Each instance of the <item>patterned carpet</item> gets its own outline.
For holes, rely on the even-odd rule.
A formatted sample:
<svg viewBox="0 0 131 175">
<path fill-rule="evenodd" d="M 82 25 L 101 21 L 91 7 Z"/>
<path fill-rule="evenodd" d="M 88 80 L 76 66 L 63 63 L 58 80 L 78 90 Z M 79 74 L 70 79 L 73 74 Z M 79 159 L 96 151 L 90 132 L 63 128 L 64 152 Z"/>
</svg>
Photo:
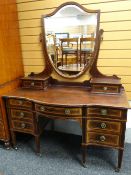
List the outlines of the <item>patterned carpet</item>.
<svg viewBox="0 0 131 175">
<path fill-rule="evenodd" d="M 34 139 L 30 136 L 25 138 L 24 136 L 18 137 L 22 138 L 18 140 L 18 149 L 17 151 L 13 149 L 9 150 L 4 150 L 1 142 L 0 146 L 0 175 L 118 175 L 114 170 L 116 164 L 117 158 L 117 152 L 116 150 L 101 148 L 89 147 L 87 153 L 88 153 L 87 158 L 87 168 L 82 167 L 81 162 L 81 156 L 80 147 L 81 137 L 72 135 L 46 132 L 46 133 L 42 135 L 41 140 L 41 148 L 42 156 L 40 157 L 36 156 L 34 152 Z M 125 147 L 122 168 L 119 175 L 126 175 L 131 174 L 131 144 L 127 143 L 126 142 Z"/>
</svg>

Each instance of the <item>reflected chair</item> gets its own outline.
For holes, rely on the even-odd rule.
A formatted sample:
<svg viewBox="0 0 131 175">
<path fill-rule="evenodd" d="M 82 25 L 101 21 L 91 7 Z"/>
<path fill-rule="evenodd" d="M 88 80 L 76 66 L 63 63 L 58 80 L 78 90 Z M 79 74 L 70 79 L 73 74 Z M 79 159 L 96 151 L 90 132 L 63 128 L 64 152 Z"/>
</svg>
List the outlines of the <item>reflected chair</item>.
<svg viewBox="0 0 131 175">
<path fill-rule="evenodd" d="M 83 59 L 83 63 L 84 65 L 87 64 L 88 60 L 89 62 L 89 58 L 93 52 L 94 51 L 95 39 L 94 37 L 89 37 L 85 38 L 80 38 L 80 67 L 82 65 L 82 61 Z"/>
<path fill-rule="evenodd" d="M 78 38 L 63 38 L 61 39 L 60 40 L 61 44 L 61 48 L 62 60 L 62 67 L 63 65 L 64 60 L 63 59 L 65 54 L 65 62 L 67 66 L 67 59 L 69 58 L 68 55 L 75 55 L 76 59 L 76 63 L 78 66 Z"/>
</svg>

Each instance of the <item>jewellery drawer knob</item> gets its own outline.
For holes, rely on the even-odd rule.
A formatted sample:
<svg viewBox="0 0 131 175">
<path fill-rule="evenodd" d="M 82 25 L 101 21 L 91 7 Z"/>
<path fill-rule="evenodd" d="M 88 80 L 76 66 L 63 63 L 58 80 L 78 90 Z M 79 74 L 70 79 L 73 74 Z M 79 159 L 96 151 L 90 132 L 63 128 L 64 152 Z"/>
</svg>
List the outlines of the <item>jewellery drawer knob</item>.
<svg viewBox="0 0 131 175">
<path fill-rule="evenodd" d="M 103 90 L 106 91 L 108 89 L 105 85 L 105 87 L 103 87 Z"/>
<path fill-rule="evenodd" d="M 23 101 L 21 100 L 19 100 L 19 105 L 22 105 L 23 103 Z"/>
<path fill-rule="evenodd" d="M 45 107 L 43 106 L 41 106 L 40 109 L 41 111 L 45 111 Z"/>
<path fill-rule="evenodd" d="M 20 112 L 20 117 L 24 117 L 24 113 L 22 112 Z"/>
<path fill-rule="evenodd" d="M 24 124 L 23 122 L 21 125 L 21 128 L 25 128 L 26 126 L 25 122 Z"/>
<path fill-rule="evenodd" d="M 101 115 L 107 115 L 107 110 L 105 109 L 101 109 Z"/>
<path fill-rule="evenodd" d="M 100 141 L 104 142 L 106 139 L 106 137 L 104 136 L 100 136 Z"/>
<path fill-rule="evenodd" d="M 36 84 L 33 82 L 31 82 L 31 86 L 34 86 Z"/>
<path fill-rule="evenodd" d="M 70 114 L 70 109 L 65 109 L 65 114 L 68 115 Z"/>
<path fill-rule="evenodd" d="M 102 129 L 105 129 L 107 127 L 106 123 L 102 122 L 104 123 L 100 123 L 102 124 L 100 125 Z"/>
</svg>

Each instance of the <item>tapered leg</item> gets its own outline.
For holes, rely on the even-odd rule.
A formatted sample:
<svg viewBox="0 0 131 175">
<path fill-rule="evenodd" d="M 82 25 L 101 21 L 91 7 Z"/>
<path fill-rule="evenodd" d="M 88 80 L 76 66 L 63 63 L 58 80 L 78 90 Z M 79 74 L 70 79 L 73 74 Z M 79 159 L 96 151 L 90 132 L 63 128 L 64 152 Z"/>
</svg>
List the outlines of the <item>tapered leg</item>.
<svg viewBox="0 0 131 175">
<path fill-rule="evenodd" d="M 36 150 L 36 154 L 40 156 L 41 155 L 40 152 L 40 136 L 38 134 L 36 137 L 35 135 L 35 140 Z"/>
<path fill-rule="evenodd" d="M 85 168 L 86 166 L 86 159 L 87 151 L 87 147 L 84 145 L 82 145 L 82 164 Z"/>
<path fill-rule="evenodd" d="M 118 150 L 118 164 L 116 170 L 116 172 L 119 172 L 121 167 L 123 155 L 123 150 Z"/>
<path fill-rule="evenodd" d="M 18 149 L 16 145 L 16 135 L 14 131 L 11 131 L 11 136 L 13 148 L 17 150 Z"/>
</svg>

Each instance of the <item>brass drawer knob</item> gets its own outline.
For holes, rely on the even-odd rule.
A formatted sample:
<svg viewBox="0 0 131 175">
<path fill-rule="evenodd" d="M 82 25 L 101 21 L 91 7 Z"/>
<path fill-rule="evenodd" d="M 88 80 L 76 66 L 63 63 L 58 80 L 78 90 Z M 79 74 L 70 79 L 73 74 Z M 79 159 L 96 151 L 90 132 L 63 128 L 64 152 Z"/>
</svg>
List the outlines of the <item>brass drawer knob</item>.
<svg viewBox="0 0 131 175">
<path fill-rule="evenodd" d="M 31 86 L 34 86 L 36 84 L 33 82 L 31 82 Z"/>
<path fill-rule="evenodd" d="M 21 125 L 21 128 L 25 128 L 26 126 L 25 122 L 24 124 L 23 122 Z"/>
<path fill-rule="evenodd" d="M 102 122 L 104 123 L 101 123 L 100 127 L 103 129 L 105 129 L 107 127 L 106 123 Z"/>
<path fill-rule="evenodd" d="M 20 105 L 24 104 L 23 103 L 22 99 L 21 101 L 20 99 L 18 103 L 20 104 L 18 105 Z"/>
<path fill-rule="evenodd" d="M 104 142 L 106 139 L 106 137 L 104 136 L 100 136 L 100 141 Z"/>
<path fill-rule="evenodd" d="M 103 87 L 103 90 L 106 91 L 108 89 L 105 85 L 105 87 Z"/>
<path fill-rule="evenodd" d="M 24 113 L 22 112 L 20 112 L 20 117 L 24 117 Z"/>
<path fill-rule="evenodd" d="M 45 111 L 45 107 L 43 106 L 41 106 L 40 109 L 41 111 Z"/>
<path fill-rule="evenodd" d="M 101 109 L 101 115 L 107 115 L 107 110 L 105 109 Z"/>
<path fill-rule="evenodd" d="M 65 114 L 68 115 L 70 114 L 70 109 L 65 109 Z"/>
</svg>

